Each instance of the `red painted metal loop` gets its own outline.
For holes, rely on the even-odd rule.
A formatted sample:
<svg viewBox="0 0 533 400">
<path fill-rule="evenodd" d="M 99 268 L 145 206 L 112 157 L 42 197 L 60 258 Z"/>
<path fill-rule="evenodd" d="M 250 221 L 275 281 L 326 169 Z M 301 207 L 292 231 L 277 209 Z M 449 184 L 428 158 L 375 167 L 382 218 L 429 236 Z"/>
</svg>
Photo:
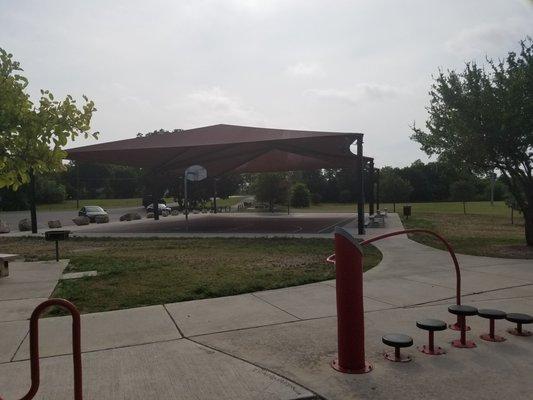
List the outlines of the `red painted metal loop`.
<svg viewBox="0 0 533 400">
<path fill-rule="evenodd" d="M 81 350 L 81 321 L 80 314 L 75 305 L 68 301 L 63 299 L 49 299 L 37 306 L 33 312 L 30 319 L 30 357 L 31 379 L 31 386 L 26 395 L 21 398 L 21 400 L 32 400 L 38 391 L 40 384 L 39 342 L 39 328 L 38 324 L 39 318 L 44 311 L 53 306 L 57 306 L 69 311 L 72 317 L 73 362 L 74 372 L 74 400 L 82 400 L 82 373 Z"/>
<path fill-rule="evenodd" d="M 457 258 L 453 249 L 447 240 L 443 237 L 435 232 L 429 230 L 423 229 L 408 229 L 406 230 L 397 231 L 382 235 L 377 236 L 363 241 L 361 244 L 363 246 L 382 239 L 403 234 L 416 233 L 423 233 L 432 235 L 439 239 L 443 243 L 447 249 L 451 257 L 454 264 L 456 276 L 456 304 L 461 305 L 461 277 L 459 264 Z"/>
<path fill-rule="evenodd" d="M 432 235 L 436 237 L 444 244 L 448 251 L 451 257 L 454 264 L 456 276 L 456 304 L 461 305 L 461 276 L 459 264 L 455 253 L 453 249 L 449 243 L 445 238 L 433 231 L 424 229 L 408 229 L 406 230 L 396 231 L 370 238 L 360 242 L 361 246 L 367 245 L 376 241 L 387 238 L 399 235 L 413 233 L 424 233 Z M 326 260 L 327 262 L 334 263 L 335 261 L 335 254 L 331 254 Z"/>
</svg>

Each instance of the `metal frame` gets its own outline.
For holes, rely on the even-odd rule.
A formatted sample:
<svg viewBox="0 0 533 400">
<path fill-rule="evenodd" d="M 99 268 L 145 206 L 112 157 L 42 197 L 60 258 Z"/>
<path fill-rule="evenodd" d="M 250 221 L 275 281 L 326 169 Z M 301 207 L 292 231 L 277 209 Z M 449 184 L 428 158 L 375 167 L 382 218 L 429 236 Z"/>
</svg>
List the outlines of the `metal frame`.
<svg viewBox="0 0 533 400">
<path fill-rule="evenodd" d="M 30 321 L 30 357 L 31 379 L 31 386 L 26 395 L 24 395 L 20 400 L 30 400 L 34 398 L 38 391 L 40 384 L 39 336 L 39 319 L 42 313 L 51 306 L 57 306 L 69 311 L 72 317 L 72 340 L 73 344 L 72 348 L 73 356 L 74 380 L 74 400 L 83 400 L 82 375 L 81 344 L 81 319 L 80 314 L 76 307 L 69 301 L 62 299 L 49 299 L 36 307 L 31 316 Z M 1 396 L 0 400 L 3 400 Z"/>
</svg>

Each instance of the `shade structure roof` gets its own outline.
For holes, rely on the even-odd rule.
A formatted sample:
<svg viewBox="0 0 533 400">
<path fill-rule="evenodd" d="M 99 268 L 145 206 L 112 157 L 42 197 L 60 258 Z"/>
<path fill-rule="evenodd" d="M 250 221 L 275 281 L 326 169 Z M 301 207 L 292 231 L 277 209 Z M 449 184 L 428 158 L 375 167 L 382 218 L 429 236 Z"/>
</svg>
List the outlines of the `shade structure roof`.
<svg viewBox="0 0 533 400">
<path fill-rule="evenodd" d="M 327 168 L 355 167 L 356 157 L 350 150 L 350 144 L 364 136 L 360 133 L 325 132 L 276 129 L 219 124 L 172 133 L 154 135 L 67 149 L 68 159 L 83 162 L 107 163 L 139 167 L 155 172 L 162 171 L 174 171 L 178 173 L 190 166 L 198 164 L 206 168 L 210 176 L 216 176 L 229 172 L 241 173 L 307 170 Z"/>
</svg>

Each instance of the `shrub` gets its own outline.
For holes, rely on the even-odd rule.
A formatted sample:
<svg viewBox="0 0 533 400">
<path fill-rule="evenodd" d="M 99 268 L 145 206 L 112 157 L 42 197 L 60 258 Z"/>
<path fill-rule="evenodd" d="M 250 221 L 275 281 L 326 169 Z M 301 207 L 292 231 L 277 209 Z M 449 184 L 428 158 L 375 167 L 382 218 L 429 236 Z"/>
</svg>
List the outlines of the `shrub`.
<svg viewBox="0 0 533 400">
<path fill-rule="evenodd" d="M 350 191 L 348 190 L 342 190 L 340 193 L 339 197 L 339 201 L 342 203 L 348 203 L 352 200 L 352 196 Z"/>
<path fill-rule="evenodd" d="M 300 208 L 310 207 L 310 200 L 311 196 L 309 191 L 306 185 L 302 183 L 298 183 L 292 188 L 291 199 L 291 203 L 293 207 Z"/>
</svg>

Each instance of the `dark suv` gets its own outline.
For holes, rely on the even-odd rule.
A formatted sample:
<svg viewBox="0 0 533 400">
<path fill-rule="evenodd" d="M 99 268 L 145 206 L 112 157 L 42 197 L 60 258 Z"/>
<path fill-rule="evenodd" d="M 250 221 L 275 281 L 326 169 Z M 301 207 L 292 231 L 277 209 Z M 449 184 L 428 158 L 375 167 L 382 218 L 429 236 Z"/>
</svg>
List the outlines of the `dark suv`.
<svg viewBox="0 0 533 400">
<path fill-rule="evenodd" d="M 98 206 L 84 206 L 79 210 L 78 215 L 81 216 L 85 216 L 89 218 L 91 222 L 95 222 L 95 218 L 98 216 L 107 216 L 108 214 L 104 209 Z"/>
</svg>

